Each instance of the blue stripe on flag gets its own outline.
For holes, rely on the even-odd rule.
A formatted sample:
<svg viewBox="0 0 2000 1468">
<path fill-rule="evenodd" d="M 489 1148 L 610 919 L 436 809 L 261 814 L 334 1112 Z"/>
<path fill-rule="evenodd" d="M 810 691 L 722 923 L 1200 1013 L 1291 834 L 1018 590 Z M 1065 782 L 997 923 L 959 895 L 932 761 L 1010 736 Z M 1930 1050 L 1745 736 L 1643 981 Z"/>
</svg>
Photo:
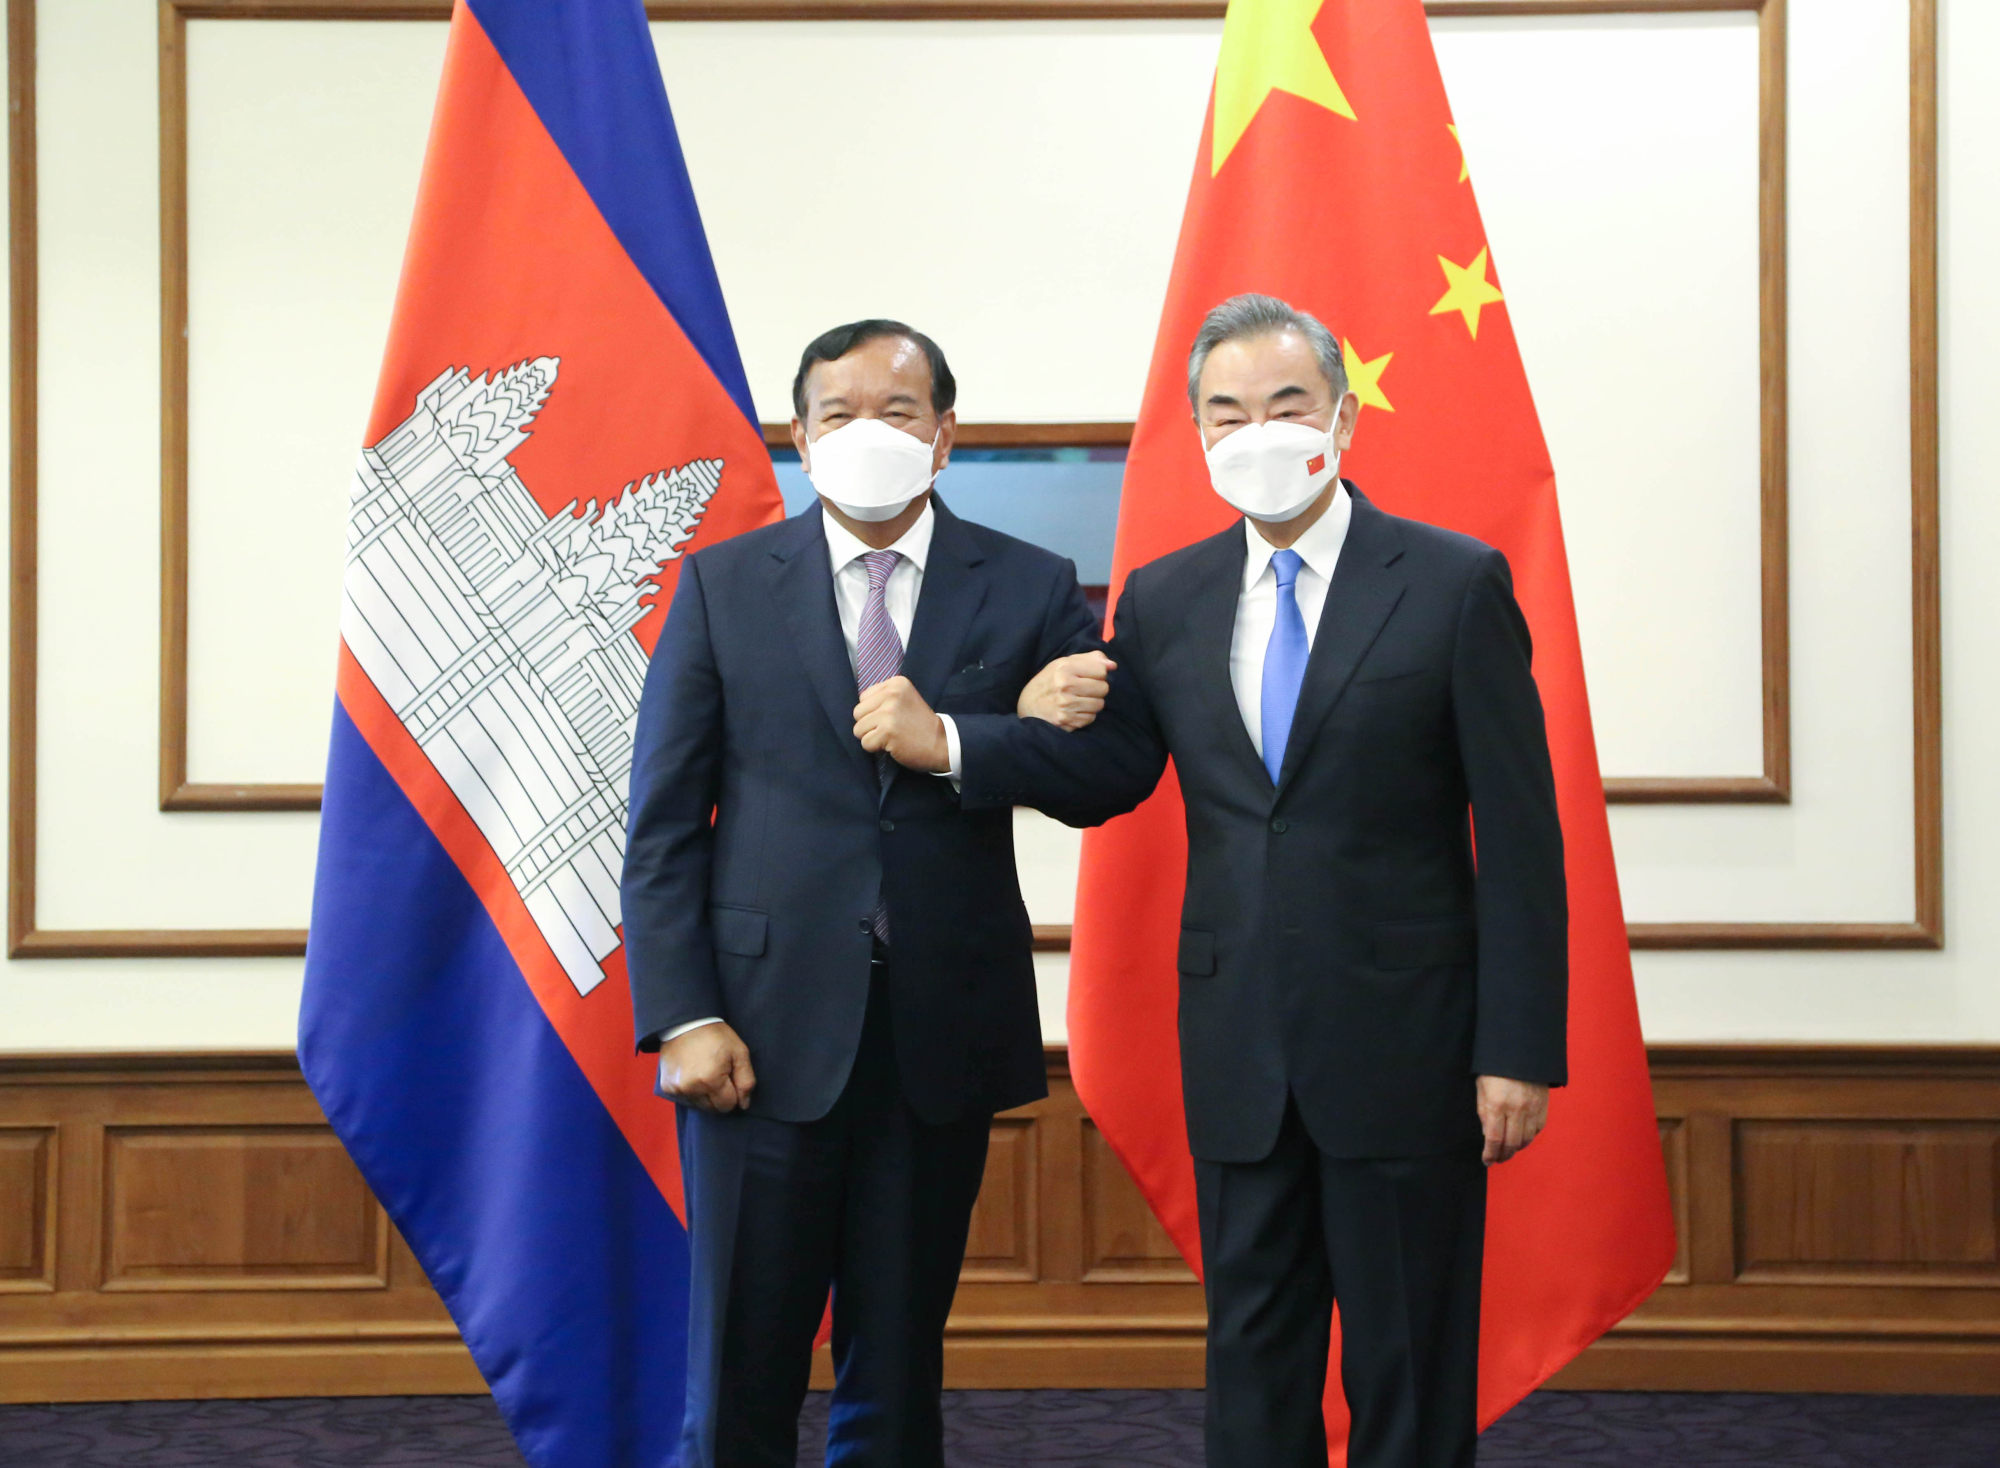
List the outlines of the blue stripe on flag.
<svg viewBox="0 0 2000 1468">
<path fill-rule="evenodd" d="M 625 250 L 753 427 L 759 425 L 675 129 L 641 0 L 466 0 L 469 6 L 542 122 Z"/>
<path fill-rule="evenodd" d="M 688 1249 L 683 1229 L 544 1014 L 480 901 L 346 714 L 336 707 L 301 1019 L 300 1058 L 313 1092 L 450 1310 L 529 1462 L 537 1468 L 663 1468 L 673 1460 L 684 1399 Z"/>
</svg>

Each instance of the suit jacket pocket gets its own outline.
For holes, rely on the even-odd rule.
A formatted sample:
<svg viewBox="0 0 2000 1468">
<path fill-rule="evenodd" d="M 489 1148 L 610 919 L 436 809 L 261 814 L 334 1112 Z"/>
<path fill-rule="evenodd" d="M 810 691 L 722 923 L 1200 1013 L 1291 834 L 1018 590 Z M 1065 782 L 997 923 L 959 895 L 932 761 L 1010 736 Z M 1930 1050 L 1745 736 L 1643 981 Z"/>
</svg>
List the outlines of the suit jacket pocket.
<svg viewBox="0 0 2000 1468">
<path fill-rule="evenodd" d="M 982 662 L 967 665 L 951 675 L 939 691 L 940 707 L 948 701 L 966 703 L 992 699 L 1004 695 L 1010 708 L 1027 680 L 1021 660 L 1013 659 L 990 664 Z"/>
<path fill-rule="evenodd" d="M 768 935 L 768 914 L 760 909 L 716 904 L 709 907 L 714 947 L 719 952 L 748 957 L 762 956 L 766 950 Z"/>
<path fill-rule="evenodd" d="M 1477 955 L 1477 927 L 1471 916 L 1378 923 L 1373 931 L 1376 967 L 1384 969 L 1413 969 L 1473 965 Z"/>
<path fill-rule="evenodd" d="M 1391 667 L 1384 669 L 1363 669 L 1357 672 L 1352 681 L 1352 686 L 1365 686 L 1390 683 L 1422 677 L 1433 670 L 1426 668 L 1399 668 Z"/>
<path fill-rule="evenodd" d="M 1192 928 L 1182 928 L 1180 936 L 1177 961 L 1178 972 L 1191 976 L 1212 976 L 1216 970 L 1215 940 L 1213 932 Z"/>
</svg>

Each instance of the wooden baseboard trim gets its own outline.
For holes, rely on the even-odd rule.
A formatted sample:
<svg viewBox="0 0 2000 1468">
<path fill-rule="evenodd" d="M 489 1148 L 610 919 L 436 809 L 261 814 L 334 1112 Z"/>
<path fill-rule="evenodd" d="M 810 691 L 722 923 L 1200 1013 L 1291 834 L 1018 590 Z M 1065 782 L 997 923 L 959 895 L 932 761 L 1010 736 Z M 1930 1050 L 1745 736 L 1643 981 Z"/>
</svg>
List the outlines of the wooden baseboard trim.
<svg viewBox="0 0 2000 1468">
<path fill-rule="evenodd" d="M 1725 1391 L 1988 1395 L 2000 1379 L 2000 1342 L 1927 1339 L 1802 1339 L 1793 1335 L 1738 1339 L 1707 1337 L 1673 1340 L 1649 1339 L 1639 1332 L 1620 1332 L 1595 1344 L 1547 1384 L 1557 1390 Z"/>
<path fill-rule="evenodd" d="M 1115 1351 L 1107 1350 L 1102 1340 L 1054 1337 L 1030 1341 L 947 1341 L 944 1373 L 947 1389 L 1117 1389 L 1202 1388 L 1205 1377 L 1204 1341 L 1198 1336 L 1187 1340 L 1121 1341 Z M 832 1384 L 829 1364 L 827 1384 Z"/>
<path fill-rule="evenodd" d="M 352 1323 L 320 1329 L 237 1327 L 207 1331 L 138 1328 L 12 1332 L 0 1356 L 0 1402 L 150 1400 L 202 1397 L 479 1393 L 485 1386 L 448 1322 Z M 2000 1323 L 1970 1320 L 1954 1326 L 1918 1319 L 1887 1329 L 1882 1322 L 1717 1320 L 1652 1327 L 1634 1320 L 1620 1326 L 1549 1383 L 1561 1390 L 1805 1391 L 1986 1393 L 2000 1376 Z M 946 1340 L 946 1379 L 950 1389 L 1201 1387 L 1203 1381 L 1203 1322 L 1189 1317 L 994 1317 L 955 1317 Z M 814 1361 L 815 1386 L 831 1386 L 831 1364 L 823 1350 Z"/>
<path fill-rule="evenodd" d="M 0 1403 L 332 1396 L 479 1394 L 487 1390 L 464 1347 L 454 1340 L 368 1339 L 283 1344 L 238 1342 L 8 1348 L 0 1351 Z M 1710 1336 L 1665 1338 L 1627 1329 L 1599 1342 L 1549 1383 L 1552 1389 L 1987 1394 L 2000 1376 L 2000 1341 L 1929 1338 L 1812 1338 L 1789 1332 L 1737 1339 Z M 1199 1329 L 1178 1335 L 1119 1339 L 1114 1350 L 1100 1334 L 951 1337 L 945 1346 L 948 1389 L 1034 1389 L 1201 1388 L 1204 1347 Z M 815 1388 L 831 1386 L 831 1361 L 823 1351 L 814 1359 Z"/>
<path fill-rule="evenodd" d="M 1047 1336 L 1024 1339 L 947 1339 L 945 1347 L 945 1385 L 947 1390 L 1030 1389 L 1201 1389 L 1204 1384 L 1204 1342 L 1200 1331 L 1176 1338 L 1120 1341 L 1114 1351 L 1101 1337 Z M 830 1353 L 823 1349 L 814 1356 L 812 1388 L 825 1391 L 834 1384 Z"/>
<path fill-rule="evenodd" d="M 1603 1338 L 1547 1384 L 1556 1390 L 1598 1390 L 1989 1394 L 2000 1377 L 2000 1340 L 1943 1338 L 1926 1331 L 1898 1339 L 1859 1335 L 1819 1338 L 1788 1331 L 1734 1338 L 1627 1330 Z M 1204 1382 L 1204 1341 L 1198 1329 L 1178 1338 L 1119 1341 L 1113 1351 L 1098 1337 L 1051 1335 L 1011 1339 L 948 1339 L 945 1352 L 947 1389 L 1032 1389 L 1201 1388 Z M 813 1385 L 822 1390 L 832 1386 L 831 1359 L 822 1351 L 815 1359 Z"/>
<path fill-rule="evenodd" d="M 87 1347 L 0 1349 L 0 1403 L 84 1402 L 278 1397 L 483 1394 L 487 1388 L 465 1347 L 455 1339 L 399 1342 L 363 1340 L 286 1345 L 193 1343 L 122 1348 Z"/>
</svg>

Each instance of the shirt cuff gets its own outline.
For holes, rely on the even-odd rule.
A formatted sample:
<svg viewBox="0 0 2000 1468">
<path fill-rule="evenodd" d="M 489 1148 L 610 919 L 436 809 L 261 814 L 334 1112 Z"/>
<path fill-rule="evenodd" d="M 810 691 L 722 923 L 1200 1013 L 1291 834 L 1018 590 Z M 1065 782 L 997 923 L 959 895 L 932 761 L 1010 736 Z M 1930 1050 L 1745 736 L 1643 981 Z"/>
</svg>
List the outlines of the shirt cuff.
<svg viewBox="0 0 2000 1468">
<path fill-rule="evenodd" d="M 961 747 L 959 733 L 954 719 L 950 715 L 938 714 L 945 731 L 948 753 L 948 770 L 934 773 L 940 776 L 949 776 L 956 791 L 961 788 L 963 772 Z"/>
<path fill-rule="evenodd" d="M 700 1019 L 679 1025 L 662 1032 L 660 1039 L 662 1045 L 670 1042 L 689 1032 L 708 1025 L 722 1023 L 720 1016 Z"/>
</svg>

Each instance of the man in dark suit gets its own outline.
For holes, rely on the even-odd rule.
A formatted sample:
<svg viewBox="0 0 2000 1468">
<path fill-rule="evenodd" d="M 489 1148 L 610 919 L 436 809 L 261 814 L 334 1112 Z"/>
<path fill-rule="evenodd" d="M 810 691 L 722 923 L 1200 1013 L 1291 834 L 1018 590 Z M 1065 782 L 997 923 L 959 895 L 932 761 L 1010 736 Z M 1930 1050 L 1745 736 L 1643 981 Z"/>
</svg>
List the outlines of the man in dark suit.
<svg viewBox="0 0 2000 1468">
<path fill-rule="evenodd" d="M 1338 1296 L 1352 1468 L 1471 1468 L 1474 1446 L 1485 1171 L 1530 1142 L 1545 1120 L 1549 1087 L 1566 1079 L 1566 884 L 1551 769 L 1527 633 L 1502 555 L 1473 539 L 1384 513 L 1335 475 L 1357 417 L 1337 342 L 1321 323 L 1270 297 L 1245 296 L 1212 311 L 1190 353 L 1189 391 L 1214 486 L 1246 519 L 1131 573 L 1118 605 L 1111 653 L 1071 656 L 1037 676 L 1020 708 L 1041 718 L 962 718 L 956 730 L 965 810 L 1033 803 L 1076 820 L 1102 820 L 1143 800 L 1172 756 L 1186 807 L 1189 853 L 1179 947 L 1181 1056 L 1210 1314 L 1207 1442 L 1212 1468 L 1317 1468 L 1326 1461 L 1321 1404 L 1331 1307 Z M 884 742 L 900 759 L 939 769 L 939 741 L 913 696 L 902 696 Z"/>
<path fill-rule="evenodd" d="M 934 342 L 898 322 L 864 321 L 829 331 L 806 348 L 794 387 L 793 437 L 821 500 L 801 515 L 700 551 L 685 563 L 649 672 L 638 719 L 622 909 L 639 1047 L 660 1050 L 659 1089 L 678 1103 L 692 1253 L 688 1393 L 682 1468 L 791 1468 L 814 1336 L 831 1287 L 836 1376 L 827 1461 L 885 1468 L 940 1468 L 942 1337 L 983 1172 L 991 1115 L 1046 1094 L 1029 922 L 1019 894 L 1007 808 L 964 809 L 952 780 L 907 772 L 878 752 L 875 705 L 902 690 L 951 717 L 1010 713 L 1028 678 L 1052 658 L 1093 646 L 1091 618 L 1069 561 L 953 516 L 930 490 L 953 445 L 955 380 Z"/>
</svg>

